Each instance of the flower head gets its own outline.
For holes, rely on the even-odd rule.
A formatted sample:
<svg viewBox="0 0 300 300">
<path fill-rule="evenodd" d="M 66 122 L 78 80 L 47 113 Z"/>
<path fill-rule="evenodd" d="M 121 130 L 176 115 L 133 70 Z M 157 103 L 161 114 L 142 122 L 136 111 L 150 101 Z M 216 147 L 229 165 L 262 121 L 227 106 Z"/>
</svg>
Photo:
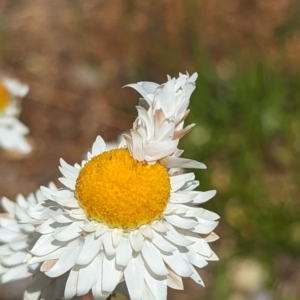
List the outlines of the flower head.
<svg viewBox="0 0 300 300">
<path fill-rule="evenodd" d="M 193 167 L 204 168 L 203 164 L 191 160 L 180 158 L 181 153 L 177 148 L 178 141 L 182 134 L 176 135 L 182 130 L 191 91 L 194 87 L 195 76 L 180 75 L 179 79 L 169 79 L 167 92 L 164 85 L 147 84 L 142 87 L 147 93 L 142 95 L 149 105 L 138 108 L 139 115 L 129 136 L 125 136 L 126 142 L 123 147 L 107 150 L 106 145 L 101 137 L 97 137 L 91 151 L 87 156 L 87 161 L 71 166 L 61 159 L 60 170 L 63 176 L 60 180 L 64 187 L 60 189 L 41 188 L 44 200 L 31 208 L 29 212 L 37 232 L 41 235 L 30 251 L 29 265 L 41 262 L 40 270 L 53 279 L 68 273 L 64 295 L 66 299 L 84 295 L 91 290 L 95 299 L 106 299 L 121 281 L 125 280 L 131 299 L 167 299 L 167 286 L 177 289 L 183 289 L 182 277 L 189 277 L 203 285 L 203 281 L 194 267 L 203 268 L 209 260 L 217 260 L 216 256 L 207 243 L 219 238 L 212 232 L 217 225 L 218 215 L 197 206 L 215 196 L 215 191 L 202 192 L 193 190 L 199 185 L 193 173 L 179 174 L 171 169 L 179 167 Z M 170 102 L 166 111 L 164 101 Z"/>
<path fill-rule="evenodd" d="M 24 97 L 27 94 L 29 89 L 27 85 L 23 84 L 16 80 L 4 77 L 0 79 L 0 147 L 9 150 L 18 150 L 22 152 L 27 153 L 31 151 L 31 147 L 26 140 L 24 136 L 29 132 L 28 128 L 24 124 L 19 121 L 18 117 L 21 110 L 17 97 L 18 98 Z"/>
<path fill-rule="evenodd" d="M 163 163 L 167 166 L 176 164 L 183 164 L 183 161 L 179 162 L 178 158 L 177 148 L 180 139 L 191 130 L 194 124 L 192 124 L 183 129 L 184 122 L 189 112 L 188 108 L 190 97 L 195 88 L 195 80 L 198 78 L 196 73 L 191 76 L 180 74 L 177 79 L 168 77 L 168 81 L 161 85 L 150 82 L 140 82 L 136 84 L 126 85 L 137 90 L 143 97 L 140 101 L 140 105 L 137 106 L 138 116 L 130 133 L 130 136 L 123 136 L 126 140 L 128 148 L 134 158 L 141 161 L 145 160 L 150 163 L 154 163 L 159 160 L 164 160 Z M 194 167 L 201 167 L 196 162 Z"/>
<path fill-rule="evenodd" d="M 6 283 L 11 281 L 15 281 L 27 278 L 31 279 L 27 289 L 24 294 L 24 300 L 31 300 L 42 299 L 53 300 L 63 297 L 65 283 L 67 279 L 67 274 L 55 279 L 50 278 L 40 271 L 40 261 L 29 265 L 27 263 L 28 251 L 36 242 L 41 235 L 35 231 L 35 227 L 31 224 L 23 224 L 19 222 L 29 219 L 28 211 L 29 205 L 33 206 L 41 202 L 44 198 L 41 192 L 37 191 L 35 194 L 31 194 L 26 198 L 18 194 L 15 203 L 4 197 L 1 199 L 1 205 L 5 213 L 0 215 L 0 277 L 1 283 Z M 53 183 L 49 185 L 49 189 L 57 189 Z"/>
</svg>

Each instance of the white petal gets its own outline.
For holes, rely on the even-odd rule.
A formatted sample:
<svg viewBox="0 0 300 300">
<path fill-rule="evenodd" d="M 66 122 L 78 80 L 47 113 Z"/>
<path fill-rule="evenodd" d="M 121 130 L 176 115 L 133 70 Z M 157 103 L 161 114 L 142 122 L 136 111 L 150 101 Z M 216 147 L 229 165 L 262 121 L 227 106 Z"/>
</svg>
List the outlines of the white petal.
<svg viewBox="0 0 300 300">
<path fill-rule="evenodd" d="M 143 299 L 148 300 L 157 300 L 153 295 L 149 288 L 147 284 L 145 283 L 143 287 L 143 294 L 142 299 L 145 300 Z"/>
<path fill-rule="evenodd" d="M 152 276 L 146 270 L 145 272 L 145 280 L 149 288 L 155 299 L 160 300 L 166 300 L 167 298 L 167 284 L 166 280 L 158 280 Z"/>
<path fill-rule="evenodd" d="M 74 174 L 75 173 L 70 172 L 65 169 L 61 167 L 59 167 L 59 169 L 63 176 L 68 179 L 72 180 L 76 180 L 78 176 L 78 173 Z"/>
<path fill-rule="evenodd" d="M 71 191 L 65 188 L 61 189 L 55 190 L 50 190 L 49 194 L 50 193 L 58 198 L 65 199 L 74 199 L 74 191 Z"/>
<path fill-rule="evenodd" d="M 34 255 L 37 256 L 42 256 L 50 253 L 63 245 L 63 243 L 52 243 L 56 240 L 55 239 L 51 234 L 47 235 L 43 235 L 39 237 L 39 238 L 33 247 L 30 252 Z"/>
<path fill-rule="evenodd" d="M 98 254 L 99 253 L 103 243 L 102 237 L 95 238 L 93 234 L 90 234 L 84 238 L 84 243 L 81 252 L 76 261 L 77 264 L 81 265 L 85 265 L 90 263 Z"/>
<path fill-rule="evenodd" d="M 12 249 L 14 251 L 18 251 L 25 250 L 27 254 L 28 244 L 28 237 L 24 235 L 24 236 L 23 240 L 20 240 L 9 244 L 10 249 Z"/>
<path fill-rule="evenodd" d="M 189 263 L 186 261 L 178 251 L 179 250 L 176 250 L 172 252 L 173 253 L 167 255 L 163 254 L 162 255 L 163 259 L 176 274 L 183 277 L 188 277 L 193 273 Z"/>
<path fill-rule="evenodd" d="M 56 214 L 52 215 L 51 218 L 57 222 L 62 224 L 66 224 L 74 222 L 74 219 L 71 219 L 69 215 L 67 214 L 63 214 L 62 211 L 61 211 Z"/>
<path fill-rule="evenodd" d="M 117 265 L 116 266 L 115 257 L 109 258 L 105 255 L 103 259 L 103 270 L 105 270 L 105 276 L 102 276 L 102 290 L 109 293 L 113 292 L 120 280 L 123 272 L 123 268 Z"/>
<path fill-rule="evenodd" d="M 138 82 L 137 85 L 141 86 L 145 92 L 149 95 L 149 94 L 153 94 L 159 85 L 157 83 L 146 81 L 141 81 L 143 82 Z"/>
<path fill-rule="evenodd" d="M 180 203 L 184 203 L 193 202 L 193 198 L 194 200 L 197 196 L 197 193 L 195 192 L 191 192 L 189 193 L 171 193 L 170 200 L 170 202 L 180 204 Z"/>
<path fill-rule="evenodd" d="M 80 207 L 77 199 L 72 199 L 74 200 L 61 202 L 62 205 L 67 208 L 78 208 Z M 53 197 L 56 201 L 55 196 L 53 196 Z"/>
<path fill-rule="evenodd" d="M 169 216 L 164 216 L 165 219 L 170 223 L 175 226 L 180 227 L 178 228 L 183 228 L 187 229 L 195 227 L 198 223 L 197 221 L 191 219 L 183 218 L 178 215 L 171 215 Z"/>
<path fill-rule="evenodd" d="M 92 291 L 94 300 L 106 300 L 110 295 L 110 293 L 105 293 L 107 292 L 102 291 L 102 277 L 99 277 L 95 285 L 93 286 Z"/>
<path fill-rule="evenodd" d="M 44 255 L 40 257 L 38 256 L 34 256 L 28 260 L 28 264 L 30 264 L 30 266 L 33 264 L 39 263 L 50 260 L 58 260 L 65 250 L 65 248 L 59 248 L 56 250 L 51 252 L 51 253 Z"/>
<path fill-rule="evenodd" d="M 167 270 L 163 261 L 162 258 L 160 251 L 149 242 L 146 240 L 144 243 L 143 247 L 141 252 L 144 260 L 152 271 L 156 274 L 161 276 L 166 275 L 168 274 L 168 270 Z"/>
<path fill-rule="evenodd" d="M 69 211 L 69 213 L 70 217 L 71 217 L 77 220 L 78 221 L 82 221 L 80 222 L 79 223 L 81 227 L 82 223 L 82 222 L 87 220 L 87 218 L 85 214 L 81 208 L 79 209 L 73 209 Z"/>
<path fill-rule="evenodd" d="M 1 257 L 3 255 L 8 255 L 12 254 L 12 252 L 8 244 L 3 244 L 5 245 L 1 245 L 0 248 L 0 253 Z"/>
<path fill-rule="evenodd" d="M 76 289 L 78 281 L 78 275 L 79 271 L 77 267 L 74 267 L 70 272 L 68 278 L 65 289 L 64 297 L 66 300 L 70 300 L 71 299 L 76 295 Z"/>
<path fill-rule="evenodd" d="M 208 258 L 211 257 L 211 256 L 213 252 L 206 241 L 205 240 L 200 238 L 196 239 L 192 238 L 195 242 L 192 246 L 191 244 L 192 249 L 193 249 L 198 253 Z"/>
<path fill-rule="evenodd" d="M 175 273 L 170 270 L 169 269 L 169 274 L 167 276 L 167 285 L 172 288 L 175 289 L 179 290 L 183 290 L 184 288 L 182 278 Z"/>
<path fill-rule="evenodd" d="M 0 228 L 0 242 L 4 243 L 8 243 L 12 242 L 16 240 L 22 239 L 23 235 L 24 234 L 19 233 L 11 232 L 13 231 L 8 231 L 8 230 L 4 228 Z"/>
<path fill-rule="evenodd" d="M 1 204 L 4 210 L 12 216 L 14 216 L 15 212 L 15 207 L 16 207 L 15 203 L 9 200 L 8 198 L 4 197 L 1 200 Z"/>
<path fill-rule="evenodd" d="M 168 224 L 169 231 L 165 233 L 162 233 L 162 235 L 163 237 L 171 242 L 176 245 L 183 246 L 187 246 L 193 244 L 194 242 L 185 238 L 184 236 L 180 234 L 174 229 L 172 225 Z"/>
<path fill-rule="evenodd" d="M 130 296 L 130 299 L 135 300 L 143 299 L 142 298 L 143 291 L 144 275 L 144 264 L 142 259 L 140 255 L 136 255 L 138 256 L 132 258 L 129 262 L 124 272 L 124 274 L 128 291 Z"/>
<path fill-rule="evenodd" d="M 61 183 L 64 184 L 64 185 L 72 190 L 75 190 L 75 187 L 76 181 L 72 179 L 68 179 L 63 177 L 59 177 L 61 178 L 58 178 Z"/>
<path fill-rule="evenodd" d="M 113 246 L 116 247 L 119 245 L 122 235 L 122 231 L 117 229 L 113 229 L 115 230 L 112 230 L 112 238 Z"/>
<path fill-rule="evenodd" d="M 214 230 L 217 227 L 218 223 L 217 221 L 214 221 L 209 224 L 210 223 L 204 224 L 200 224 L 203 223 L 204 223 L 202 219 L 201 223 L 200 223 L 192 229 L 190 229 L 194 232 L 202 234 L 208 234 Z M 197 218 L 197 219 L 199 223 L 200 218 Z"/>
<path fill-rule="evenodd" d="M 93 261 L 85 266 L 80 268 L 79 272 L 77 288 L 77 294 L 78 296 L 82 296 L 88 293 L 89 291 L 94 285 L 97 281 L 102 272 L 103 254 L 98 254 Z"/>
<path fill-rule="evenodd" d="M 26 252 L 17 252 L 2 260 L 2 265 L 5 267 L 12 267 L 23 263 L 23 261 L 25 258 L 27 254 Z"/>
<path fill-rule="evenodd" d="M 96 237 L 98 237 L 102 235 L 108 231 L 108 227 L 100 225 L 100 224 L 97 225 L 96 234 L 95 232 Z"/>
<path fill-rule="evenodd" d="M 88 222 L 90 223 L 84 224 L 81 226 L 82 230 L 88 233 L 93 232 L 97 229 L 97 224 L 95 224 Z"/>
<path fill-rule="evenodd" d="M 193 266 L 190 266 L 193 272 L 191 276 L 189 277 L 192 279 L 198 284 L 203 286 L 204 288 L 204 283 L 200 276 L 196 270 Z"/>
<path fill-rule="evenodd" d="M 129 84 L 124 87 L 130 87 L 134 89 L 141 94 L 144 99 L 146 100 L 149 105 L 151 105 L 151 100 L 148 96 L 147 92 L 144 90 L 143 86 L 139 83 L 137 84 Z"/>
<path fill-rule="evenodd" d="M 188 252 L 182 254 L 185 258 L 188 261 L 199 268 L 201 268 L 205 267 L 208 263 L 204 260 L 202 256 L 198 254 L 193 250 L 190 249 Z M 193 244 L 192 246 L 194 246 Z"/>
<path fill-rule="evenodd" d="M 161 159 L 167 156 L 172 154 L 174 152 L 178 145 L 178 140 L 174 140 L 170 141 L 166 141 L 154 143 L 149 143 L 144 146 L 145 152 L 146 153 L 145 158 L 148 161 L 156 160 Z"/>
<path fill-rule="evenodd" d="M 215 213 L 204 209 L 201 215 L 202 216 L 200 217 L 205 219 L 214 221 L 219 219 L 220 217 L 219 215 Z"/>
<path fill-rule="evenodd" d="M 218 261 L 219 259 L 217 255 L 212 251 L 212 255 L 208 258 L 206 258 L 206 260 L 211 261 Z"/>
<path fill-rule="evenodd" d="M 33 206 L 37 204 L 38 202 L 37 200 L 39 200 L 41 202 L 44 198 L 44 197 L 41 191 L 39 189 L 37 193 L 36 193 L 38 197 L 37 199 L 35 197 L 33 194 L 30 194 L 27 198 L 27 200 L 30 206 Z"/>
<path fill-rule="evenodd" d="M 117 251 L 117 248 L 114 248 L 112 243 L 112 239 L 111 232 L 107 231 L 109 232 L 107 232 L 103 235 L 103 239 L 105 251 L 108 255 L 115 255 Z M 106 291 L 109 292 L 111 291 Z"/>
<path fill-rule="evenodd" d="M 166 116 L 172 113 L 172 108 L 175 95 L 175 89 L 174 82 L 175 81 L 171 80 L 162 85 L 159 86 L 156 90 L 154 96 L 154 103 L 155 107 L 158 106 L 158 108 L 162 108 L 164 113 Z"/>
<path fill-rule="evenodd" d="M 187 181 L 191 181 L 195 179 L 195 174 L 193 173 L 186 173 L 188 174 L 183 174 L 175 176 L 171 176 L 170 178 L 172 190 L 172 192 L 174 192 L 180 189 Z"/>
<path fill-rule="evenodd" d="M 20 221 L 28 219 L 29 215 L 26 213 L 28 212 L 26 212 L 18 206 L 16 206 L 15 211 L 15 218 L 19 221 Z M 22 227 L 24 230 L 26 226 L 24 227 L 23 225 Z M 32 226 L 31 226 L 28 228 L 32 228 Z"/>
<path fill-rule="evenodd" d="M 105 152 L 106 146 L 106 145 L 104 141 L 101 136 L 97 136 L 96 140 L 93 145 L 92 148 L 92 152 L 93 156 L 94 156 L 101 154 L 104 150 Z"/>
<path fill-rule="evenodd" d="M 23 264 L 16 267 L 10 269 L 1 276 L 1 283 L 6 283 L 12 280 L 17 280 L 21 279 L 26 278 L 32 275 L 32 273 L 28 271 L 28 269 L 26 265 Z"/>
<path fill-rule="evenodd" d="M 136 252 L 140 252 L 143 246 L 144 237 L 143 236 L 139 231 L 136 231 L 132 233 L 131 232 L 129 236 L 132 247 Z"/>
<path fill-rule="evenodd" d="M 129 261 L 132 257 L 132 247 L 131 247 L 129 239 L 127 238 L 122 237 L 119 245 L 117 249 L 116 258 L 116 263 L 119 265 L 126 267 Z"/>
<path fill-rule="evenodd" d="M 200 192 L 198 190 L 198 196 L 193 199 L 192 203 L 199 204 L 203 203 L 209 200 L 215 196 L 216 195 L 216 191 L 214 190 L 210 190 L 212 191 Z"/>
<path fill-rule="evenodd" d="M 81 230 L 79 222 L 74 222 L 69 225 L 67 225 L 60 231 L 58 233 L 54 232 L 53 236 L 54 236 L 56 240 L 61 241 L 63 242 L 68 241 L 80 236 L 81 234 Z"/>
<path fill-rule="evenodd" d="M 153 237 L 153 233 L 151 227 L 147 225 L 143 225 L 145 226 L 141 226 L 139 229 L 140 232 L 147 238 L 152 239 Z"/>
<path fill-rule="evenodd" d="M 153 134 L 153 130 L 149 116 L 148 112 L 147 111 L 144 107 L 136 106 L 136 108 L 138 112 L 138 117 L 139 121 L 141 121 L 144 125 L 142 126 L 146 128 L 145 129 L 147 133 L 147 138 L 152 136 Z"/>
<path fill-rule="evenodd" d="M 59 159 L 61 167 L 69 173 L 71 173 L 77 175 L 78 175 L 80 170 L 77 170 L 79 169 L 72 166 L 65 162 L 65 159 L 64 161 L 61 157 L 60 160 Z"/>
<path fill-rule="evenodd" d="M 8 90 L 11 94 L 17 97 L 23 97 L 27 94 L 29 90 L 29 86 L 20 82 L 18 80 L 7 77 L 1 79 L 4 85 Z"/>
<path fill-rule="evenodd" d="M 199 162 L 189 159 L 182 158 L 176 157 L 166 157 L 160 160 L 161 164 L 168 168 L 189 168 L 206 169 L 206 167 L 203 163 Z"/>
<path fill-rule="evenodd" d="M 87 159 L 90 160 L 91 160 L 93 156 L 92 153 L 88 152 L 87 155 Z"/>
<path fill-rule="evenodd" d="M 156 134 L 153 140 L 153 142 L 171 141 L 173 137 L 175 129 L 175 120 L 173 119 L 165 119 L 160 126 L 156 132 Z"/>
<path fill-rule="evenodd" d="M 54 210 L 53 210 L 50 208 L 45 208 L 45 209 L 40 211 L 36 211 L 30 210 L 29 213 L 32 218 L 40 220 L 44 220 L 49 218 L 50 217 L 54 214 Z"/>
<path fill-rule="evenodd" d="M 143 161 L 144 159 L 145 152 L 144 149 L 143 139 L 141 135 L 135 130 L 130 130 L 131 135 L 132 139 L 131 138 L 132 144 L 132 156 L 139 161 Z"/>
<path fill-rule="evenodd" d="M 178 215 L 182 217 L 188 217 L 186 213 L 189 211 L 190 207 L 190 206 L 178 204 L 177 203 L 173 203 L 169 202 L 167 205 L 166 209 L 164 214 L 167 215 Z M 192 217 L 194 217 L 193 215 Z"/>
<path fill-rule="evenodd" d="M 188 81 L 194 83 L 196 81 L 198 77 L 198 73 L 196 72 L 194 73 L 193 73 L 191 77 L 190 77 Z"/>
<path fill-rule="evenodd" d="M 83 244 L 81 240 L 77 239 L 73 240 L 75 241 L 69 242 L 69 243 L 66 248 L 64 253 L 61 256 L 57 262 L 52 268 L 50 271 L 45 272 L 46 275 L 50 277 L 57 277 L 61 275 L 73 267 L 76 260 L 81 250 Z"/>
<path fill-rule="evenodd" d="M 54 220 L 50 218 L 51 219 L 46 220 L 43 224 L 39 226 L 39 227 L 35 230 L 41 234 L 48 234 L 53 232 L 54 231 L 54 227 L 53 226 L 49 226 L 56 222 Z"/>
<path fill-rule="evenodd" d="M 175 247 L 161 236 L 161 235 L 155 232 L 154 233 L 154 238 L 152 239 L 152 243 L 157 247 L 163 251 L 167 252 L 171 252 L 175 250 Z"/>
<path fill-rule="evenodd" d="M 153 229 L 154 229 L 159 232 L 167 232 L 169 229 L 167 227 L 164 223 L 165 222 L 158 220 L 160 221 L 156 221 L 151 225 Z"/>
<path fill-rule="evenodd" d="M 219 236 L 213 232 L 211 232 L 208 236 L 203 239 L 207 242 L 213 242 L 219 239 Z"/>
</svg>

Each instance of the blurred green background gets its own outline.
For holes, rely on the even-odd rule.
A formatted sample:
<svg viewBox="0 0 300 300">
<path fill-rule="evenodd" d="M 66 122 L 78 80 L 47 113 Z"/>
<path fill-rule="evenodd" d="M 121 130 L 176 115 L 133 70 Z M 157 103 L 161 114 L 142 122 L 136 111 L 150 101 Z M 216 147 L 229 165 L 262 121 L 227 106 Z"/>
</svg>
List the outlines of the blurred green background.
<svg viewBox="0 0 300 300">
<path fill-rule="evenodd" d="M 152 0 L 78 1 L 1 0 L 0 5 L 0 66 L 2 71 L 19 78 L 30 85 L 32 91 L 23 101 L 22 121 L 31 128 L 29 139 L 34 147 L 33 153 L 25 157 L 15 153 L 0 152 L 0 193 L 13 199 L 17 193 L 29 193 L 59 177 L 58 160 L 61 156 L 70 163 L 79 162 L 99 133 L 108 141 L 113 141 L 120 133 L 129 129 L 136 114 L 134 106 L 138 103 L 138 94 L 130 89 L 120 89 L 123 85 L 139 81 L 165 82 L 167 73 L 175 77 L 180 72 L 198 72 L 197 88 L 191 99 L 191 111 L 187 124 L 194 122 L 198 125 L 179 145 L 185 150 L 184 156 L 199 160 L 208 166 L 207 170 L 196 171 L 202 190 L 217 189 L 218 193 L 205 207 L 218 213 L 222 218 L 216 230 L 221 239 L 211 245 L 221 259 L 200 271 L 207 286 L 203 288 L 187 280 L 185 291 L 169 293 L 169 299 L 288 300 L 300 299 L 300 184 L 300 86 L 300 0 L 229 0 L 225 1 L 211 0 Z"/>
</svg>

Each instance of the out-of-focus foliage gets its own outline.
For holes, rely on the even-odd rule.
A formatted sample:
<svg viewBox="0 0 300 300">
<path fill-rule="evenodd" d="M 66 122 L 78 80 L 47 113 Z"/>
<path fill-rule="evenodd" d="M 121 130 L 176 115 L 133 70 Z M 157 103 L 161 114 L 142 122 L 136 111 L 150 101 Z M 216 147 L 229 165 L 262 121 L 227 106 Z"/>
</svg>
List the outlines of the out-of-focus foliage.
<svg viewBox="0 0 300 300">
<path fill-rule="evenodd" d="M 23 102 L 24 110 L 21 117 L 31 129 L 31 141 L 35 149 L 29 157 L 22 158 L 0 153 L 0 193 L 12 197 L 18 193 L 28 193 L 58 177 L 58 158 L 62 157 L 72 164 L 80 160 L 98 133 L 112 141 L 120 132 L 128 130 L 136 113 L 134 109 L 138 96 L 135 92 L 120 86 L 142 80 L 164 82 L 166 73 L 176 77 L 178 72 L 199 72 L 197 88 L 192 97 L 188 123 L 195 122 L 197 127 L 180 143 L 186 154 L 208 165 L 208 170 L 196 171 L 202 190 L 217 189 L 218 195 L 204 206 L 220 214 L 221 220 L 216 232 L 222 238 L 213 246 L 220 258 L 220 262 L 214 263 L 202 272 L 206 289 L 187 281 L 185 291 L 172 291 L 169 299 L 196 299 L 219 300 L 271 299 L 288 300 L 299 299 L 300 257 L 300 163 L 299 159 L 300 145 L 300 0 L 226 0 L 189 0 L 135 1 L 131 0 L 51 1 L 4 1 L 0 3 L 0 66 L 31 85 L 31 92 Z"/>
<path fill-rule="evenodd" d="M 245 70 L 237 70 L 233 76 L 225 80 L 208 67 L 205 72 L 201 71 L 196 91 L 191 106 L 190 121 L 197 121 L 197 126 L 181 146 L 186 149 L 186 155 L 205 161 L 209 170 L 196 172 L 204 187 L 209 186 L 218 190 L 217 201 L 212 201 L 206 206 L 222 215 L 220 234 L 224 231 L 222 226 L 226 227 L 226 236 L 222 238 L 219 250 L 221 259 L 220 263 L 225 265 L 238 257 L 251 257 L 260 261 L 269 273 L 269 288 L 274 291 L 278 286 L 280 280 L 286 280 L 276 276 L 281 259 L 287 255 L 297 261 L 300 251 L 299 177 L 300 171 L 298 158 L 300 149 L 299 131 L 300 127 L 299 116 L 300 102 L 299 75 L 277 66 L 260 63 Z M 213 298 L 209 297 L 206 299 L 217 299 L 226 292 L 228 297 L 232 292 L 226 280 L 229 276 L 227 267 L 220 273 L 220 265 L 216 265 L 217 281 L 222 280 L 225 285 L 214 285 Z M 228 251 L 226 243 L 232 244 Z"/>
</svg>

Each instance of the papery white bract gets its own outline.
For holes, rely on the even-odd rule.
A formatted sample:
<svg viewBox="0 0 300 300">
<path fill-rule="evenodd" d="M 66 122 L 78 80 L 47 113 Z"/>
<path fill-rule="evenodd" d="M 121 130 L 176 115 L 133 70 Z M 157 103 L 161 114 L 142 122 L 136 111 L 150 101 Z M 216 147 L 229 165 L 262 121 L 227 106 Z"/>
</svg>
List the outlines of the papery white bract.
<svg viewBox="0 0 300 300">
<path fill-rule="evenodd" d="M 27 153 L 31 151 L 31 147 L 25 138 L 25 135 L 28 134 L 29 130 L 23 123 L 19 121 L 18 117 L 21 111 L 20 104 L 17 98 L 23 97 L 27 94 L 29 89 L 27 85 L 23 84 L 16 80 L 9 78 L 5 77 L 0 79 L 0 148 L 8 150 L 17 150 L 24 153 Z"/>
<path fill-rule="evenodd" d="M 138 116 L 134 124 L 129 136 L 125 136 L 128 148 L 134 158 L 140 161 L 146 160 L 150 164 L 160 160 L 168 167 L 173 164 L 173 167 L 186 167 L 187 161 L 178 158 L 176 154 L 177 148 L 180 138 L 189 132 L 195 124 L 192 124 L 184 128 L 184 122 L 189 112 L 188 107 L 190 101 L 190 97 L 195 88 L 195 81 L 198 75 L 195 72 L 191 77 L 180 73 L 177 79 L 169 77 L 167 82 L 161 85 L 151 82 L 140 82 L 136 84 L 129 84 L 128 87 L 132 87 L 140 93 L 142 97 L 140 104 L 137 108 L 138 112 Z M 193 162 L 195 168 L 206 168 L 203 164 L 189 161 L 190 166 Z"/>
</svg>

